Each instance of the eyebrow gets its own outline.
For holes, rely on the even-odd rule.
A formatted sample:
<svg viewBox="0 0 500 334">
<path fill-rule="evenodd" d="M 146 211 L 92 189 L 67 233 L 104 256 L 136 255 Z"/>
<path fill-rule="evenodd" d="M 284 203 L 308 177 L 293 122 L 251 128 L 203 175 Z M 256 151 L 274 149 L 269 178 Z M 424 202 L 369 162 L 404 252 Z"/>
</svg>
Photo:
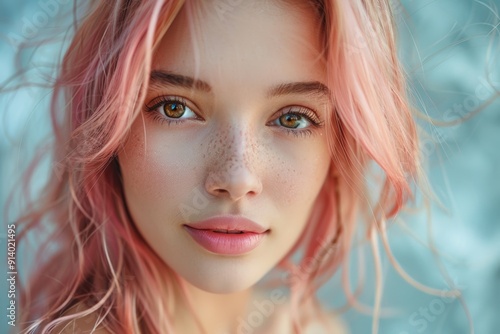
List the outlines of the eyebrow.
<svg viewBox="0 0 500 334">
<path fill-rule="evenodd" d="M 192 89 L 193 88 L 206 92 L 212 92 L 211 86 L 207 82 L 197 79 L 192 78 L 190 77 L 159 70 L 153 70 L 150 75 L 150 85 L 160 86 L 165 85 L 170 85 L 179 86 Z"/>
<path fill-rule="evenodd" d="M 294 82 L 279 84 L 271 88 L 267 93 L 267 97 L 273 97 L 287 95 L 299 94 L 318 95 L 327 97 L 331 96 L 331 91 L 326 85 L 318 81 L 307 81 L 305 82 Z M 192 89 L 196 89 L 208 93 L 212 92 L 211 86 L 205 81 L 182 75 L 160 70 L 153 70 L 150 75 L 150 85 L 160 86 L 165 85 L 172 85 Z"/>
<path fill-rule="evenodd" d="M 324 84 L 318 81 L 311 81 L 309 82 L 295 82 L 280 84 L 271 88 L 268 94 L 268 97 L 297 94 L 309 94 L 322 95 L 326 97 L 330 97 L 331 93 L 328 87 Z"/>
</svg>

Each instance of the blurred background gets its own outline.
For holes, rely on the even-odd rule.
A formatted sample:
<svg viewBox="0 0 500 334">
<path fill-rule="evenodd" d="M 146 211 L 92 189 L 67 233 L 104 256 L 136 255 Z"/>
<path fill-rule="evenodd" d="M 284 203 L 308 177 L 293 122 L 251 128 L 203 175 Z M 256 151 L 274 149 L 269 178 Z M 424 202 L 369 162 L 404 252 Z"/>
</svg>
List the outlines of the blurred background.
<svg viewBox="0 0 500 334">
<path fill-rule="evenodd" d="M 405 217 L 406 225 L 395 224 L 389 228 L 389 242 L 397 260 L 414 279 L 430 287 L 445 289 L 453 286 L 462 290 L 462 298 L 451 298 L 426 294 L 409 285 L 394 269 L 384 254 L 382 259 L 384 293 L 382 305 L 386 313 L 381 317 L 379 334 L 443 333 L 457 334 L 471 333 L 471 322 L 476 334 L 500 334 L 500 99 L 489 103 L 500 88 L 500 73 L 499 0 L 405 0 L 400 3 L 392 1 L 399 28 L 400 55 L 405 65 L 416 107 L 423 113 L 451 125 L 435 127 L 421 121 L 426 133 L 422 138 L 423 154 L 430 183 L 442 206 L 435 203 L 431 206 L 432 237 L 439 256 L 438 262 L 429 246 L 429 226 L 425 213 Z M 50 92 L 46 88 L 30 87 L 13 94 L 0 95 L 0 203 L 3 207 L 9 190 L 15 187 L 20 169 L 25 166 L 34 146 L 44 138 L 49 129 L 48 119 L 44 116 Z M 32 0 L 14 1 L 0 0 L 0 83 L 6 80 L 16 71 L 13 65 L 16 45 L 64 28 L 64 21 L 52 19 L 70 11 L 72 0 Z M 30 69 L 27 75 L 30 81 L 42 82 L 55 74 L 44 63 L 57 59 L 61 45 L 56 43 L 37 49 L 35 55 L 26 51 L 19 60 Z M 0 278 L 0 310 L 6 309 L 8 303 L 6 273 L 6 221 L 2 221 L 0 233 Z M 352 309 L 342 315 L 353 334 L 371 333 L 372 319 L 370 315 Z M 373 263 L 367 255 L 366 284 L 359 300 L 373 306 Z M 334 283 L 320 290 L 322 299 L 338 307 L 343 300 L 336 275 Z M 0 333 L 6 333 L 9 327 L 2 311 L 0 317 Z M 473 117 L 464 120 L 484 104 L 488 105 Z M 358 273 L 353 270 L 353 287 Z M 50 1 L 58 6 L 47 6 Z M 18 259 L 27 263 L 30 259 Z"/>
</svg>

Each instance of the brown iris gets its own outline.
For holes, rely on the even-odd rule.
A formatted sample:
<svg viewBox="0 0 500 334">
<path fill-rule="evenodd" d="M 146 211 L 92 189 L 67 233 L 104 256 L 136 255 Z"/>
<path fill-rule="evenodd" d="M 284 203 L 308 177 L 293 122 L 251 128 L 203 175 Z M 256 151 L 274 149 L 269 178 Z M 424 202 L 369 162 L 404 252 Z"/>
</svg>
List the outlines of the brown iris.
<svg viewBox="0 0 500 334">
<path fill-rule="evenodd" d="M 177 102 L 169 102 L 164 105 L 163 110 L 164 108 L 165 115 L 171 118 L 180 118 L 185 112 L 185 105 L 181 103 Z"/>
<path fill-rule="evenodd" d="M 279 118 L 280 124 L 286 127 L 291 128 L 296 128 L 301 124 L 297 123 L 303 118 L 299 115 L 295 114 L 287 114 L 283 115 Z"/>
</svg>

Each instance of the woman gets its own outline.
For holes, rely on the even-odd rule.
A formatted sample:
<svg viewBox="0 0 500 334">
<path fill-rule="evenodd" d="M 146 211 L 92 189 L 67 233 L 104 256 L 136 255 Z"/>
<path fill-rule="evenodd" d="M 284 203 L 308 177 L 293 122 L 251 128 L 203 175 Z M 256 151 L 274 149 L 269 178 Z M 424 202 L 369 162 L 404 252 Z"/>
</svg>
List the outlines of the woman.
<svg viewBox="0 0 500 334">
<path fill-rule="evenodd" d="M 54 173 L 39 205 L 17 223 L 23 237 L 49 221 L 55 229 L 47 247 L 39 251 L 40 261 L 21 297 L 22 332 L 166 333 L 342 333 L 342 325 L 316 300 L 316 291 L 347 258 L 353 236 L 362 227 L 376 252 L 377 233 L 384 233 L 385 220 L 397 214 L 411 195 L 410 181 L 418 177 L 419 156 L 416 129 L 405 93 L 405 82 L 396 55 L 389 2 L 380 0 L 292 1 L 131 1 L 92 1 L 64 57 L 54 89 L 52 115 L 56 139 Z M 384 174 L 379 186 L 366 193 L 369 163 L 375 162 Z M 267 274 L 279 273 L 271 289 L 258 282 Z M 365 227 L 355 225 L 359 216 L 366 222 Z"/>
</svg>

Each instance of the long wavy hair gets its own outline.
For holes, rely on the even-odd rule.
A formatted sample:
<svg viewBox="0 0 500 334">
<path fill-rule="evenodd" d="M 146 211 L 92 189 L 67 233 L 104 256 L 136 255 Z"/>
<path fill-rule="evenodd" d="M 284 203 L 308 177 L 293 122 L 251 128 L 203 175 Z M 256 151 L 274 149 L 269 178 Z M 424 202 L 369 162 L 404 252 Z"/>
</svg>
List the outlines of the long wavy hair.
<svg viewBox="0 0 500 334">
<path fill-rule="evenodd" d="M 21 290 L 19 323 L 25 333 L 46 333 L 64 321 L 75 319 L 97 312 L 103 325 L 113 333 L 170 333 L 174 330 L 168 301 L 157 297 L 172 295 L 176 288 L 189 300 L 181 279 L 155 253 L 137 231 L 125 203 L 119 168 L 115 157 L 135 118 L 139 115 L 147 90 L 153 52 L 183 5 L 190 9 L 190 0 L 97 0 L 88 2 L 84 16 L 75 20 L 76 31 L 66 51 L 54 83 L 50 110 L 55 144 L 52 149 L 54 167 L 42 195 L 28 207 L 28 212 L 17 220 L 20 242 L 48 227 L 51 234 L 37 250 L 36 266 L 25 272 L 26 283 Z M 377 240 L 381 237 L 385 245 L 385 222 L 399 212 L 413 195 L 412 183 L 420 177 L 420 158 L 417 131 L 407 93 L 406 81 L 397 56 L 393 17 L 389 0 L 309 0 L 316 10 L 322 33 L 323 51 L 320 56 L 325 58 L 328 81 L 335 107 L 330 113 L 327 122 L 327 135 L 333 163 L 313 209 L 304 233 L 276 269 L 289 273 L 287 281 L 293 312 L 299 312 L 304 302 L 315 298 L 315 293 L 341 265 L 347 267 L 354 235 L 362 227 L 373 246 L 377 266 L 376 281 L 381 282 Z M 368 196 L 367 174 L 373 162 L 383 172 L 378 184 L 369 191 L 376 195 Z M 349 284 L 349 269 L 344 267 L 343 280 L 349 301 L 355 303 Z M 86 305 L 84 310 L 62 318 L 62 314 L 76 304 Z M 301 333 L 300 317 L 294 317 L 294 332 Z M 25 181 L 29 184 L 34 165 L 29 168 Z M 376 293 L 375 316 L 379 309 L 380 295 Z M 302 254 L 298 262 L 291 259 L 300 249 Z"/>
</svg>

